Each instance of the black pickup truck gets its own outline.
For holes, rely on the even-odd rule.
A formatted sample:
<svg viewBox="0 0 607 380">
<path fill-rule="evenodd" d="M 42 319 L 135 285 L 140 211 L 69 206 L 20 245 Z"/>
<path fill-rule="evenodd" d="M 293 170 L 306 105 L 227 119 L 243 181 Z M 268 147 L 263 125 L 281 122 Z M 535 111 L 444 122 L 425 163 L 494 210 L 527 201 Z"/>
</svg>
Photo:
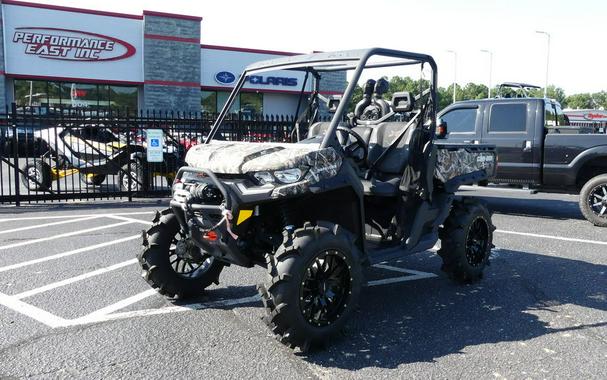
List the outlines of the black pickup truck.
<svg viewBox="0 0 607 380">
<path fill-rule="evenodd" d="M 546 192 L 560 192 L 580 194 L 580 207 L 584 216 L 595 225 L 607 227 L 607 134 L 592 133 L 579 127 L 569 127 L 568 117 L 563 114 L 559 103 L 551 99 L 535 98 L 496 98 L 490 99 L 457 102 L 442 110 L 438 116 L 446 125 L 447 132 L 446 139 L 452 143 L 486 144 L 496 145 L 498 152 L 498 168 L 494 183 L 515 185 Z"/>
</svg>

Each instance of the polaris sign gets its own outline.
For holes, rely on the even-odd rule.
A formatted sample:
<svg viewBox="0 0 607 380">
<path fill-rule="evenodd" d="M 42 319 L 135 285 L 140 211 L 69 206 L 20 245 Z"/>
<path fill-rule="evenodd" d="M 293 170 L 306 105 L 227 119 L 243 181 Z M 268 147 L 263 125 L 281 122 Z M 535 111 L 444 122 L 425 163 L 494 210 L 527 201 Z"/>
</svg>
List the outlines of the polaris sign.
<svg viewBox="0 0 607 380">
<path fill-rule="evenodd" d="M 297 78 L 272 76 L 251 75 L 247 77 L 245 81 L 252 85 L 259 85 L 282 86 L 297 86 L 298 81 Z M 236 80 L 236 76 L 232 73 L 228 71 L 221 71 L 216 73 L 214 77 L 216 82 L 225 85 L 233 84 Z"/>
<path fill-rule="evenodd" d="M 268 76 L 266 77 L 258 75 L 251 75 L 245 80 L 251 84 L 260 85 L 272 85 L 293 86 L 297 86 L 297 78 L 287 77 L 280 77 Z"/>
</svg>

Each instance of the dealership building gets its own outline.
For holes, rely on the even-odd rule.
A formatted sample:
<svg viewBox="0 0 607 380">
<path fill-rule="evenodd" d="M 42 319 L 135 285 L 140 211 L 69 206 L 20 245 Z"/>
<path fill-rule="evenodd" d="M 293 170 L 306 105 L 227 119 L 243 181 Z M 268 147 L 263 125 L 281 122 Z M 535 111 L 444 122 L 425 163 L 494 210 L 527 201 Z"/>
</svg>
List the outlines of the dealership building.
<svg viewBox="0 0 607 380">
<path fill-rule="evenodd" d="M 20 110 L 31 106 L 72 107 L 94 110 L 119 109 L 200 112 L 218 112 L 225 102 L 240 73 L 249 64 L 257 61 L 291 55 L 296 53 L 201 44 L 201 17 L 146 11 L 141 15 L 135 15 L 5 0 L 1 7 L 2 24 L 0 71 L 0 108 L 15 103 Z M 250 77 L 231 110 L 259 114 L 293 115 L 297 108 L 305 74 L 285 71 L 276 71 Z M 346 83 L 345 73 L 328 73 L 322 78 L 320 92 L 328 95 L 342 93 Z M 308 83 L 306 91 L 310 91 L 312 86 Z"/>
</svg>

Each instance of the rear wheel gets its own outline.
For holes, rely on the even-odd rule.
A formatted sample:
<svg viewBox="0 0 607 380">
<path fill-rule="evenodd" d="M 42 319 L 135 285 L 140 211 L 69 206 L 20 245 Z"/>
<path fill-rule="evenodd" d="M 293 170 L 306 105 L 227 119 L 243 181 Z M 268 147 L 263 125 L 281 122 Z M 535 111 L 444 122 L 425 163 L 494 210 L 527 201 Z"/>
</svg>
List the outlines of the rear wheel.
<svg viewBox="0 0 607 380">
<path fill-rule="evenodd" d="M 213 283 L 217 283 L 224 265 L 213 257 L 206 254 L 185 236 L 176 217 L 170 209 L 166 209 L 157 215 L 153 226 L 144 234 L 143 249 L 137 257 L 142 269 L 142 275 L 147 282 L 160 293 L 169 297 L 185 298 L 200 295 L 209 286 Z"/>
<path fill-rule="evenodd" d="M 479 280 L 488 261 L 491 252 L 494 227 L 491 220 L 491 215 L 485 206 L 478 201 L 466 199 L 462 202 L 454 203 L 452 211 L 439 232 L 442 246 L 438 252 L 443 261 L 442 270 L 447 273 L 452 280 L 462 283 L 471 283 Z"/>
<path fill-rule="evenodd" d="M 139 160 L 132 160 L 131 163 L 123 166 L 120 172 L 120 187 L 122 191 L 145 191 L 149 190 L 150 184 L 150 174 L 148 168 Z"/>
<path fill-rule="evenodd" d="M 328 224 L 315 226 L 307 222 L 303 227 L 292 232 L 286 230 L 283 243 L 274 254 L 268 257 L 269 280 L 258 288 L 267 313 L 266 323 L 279 338 L 281 342 L 292 348 L 299 347 L 304 351 L 311 347 L 324 343 L 332 336 L 341 330 L 357 305 L 363 280 L 358 248 L 353 243 L 353 236 L 338 225 Z"/>
<path fill-rule="evenodd" d="M 607 174 L 602 174 L 591 179 L 585 184 L 580 193 L 580 208 L 585 218 L 596 226 L 607 227 Z"/>
<path fill-rule="evenodd" d="M 52 179 L 52 172 L 49 164 L 36 158 L 34 161 L 26 164 L 22 169 L 23 173 L 21 179 L 24 186 L 28 189 L 33 191 L 42 190 L 47 190 L 50 188 Z"/>
</svg>

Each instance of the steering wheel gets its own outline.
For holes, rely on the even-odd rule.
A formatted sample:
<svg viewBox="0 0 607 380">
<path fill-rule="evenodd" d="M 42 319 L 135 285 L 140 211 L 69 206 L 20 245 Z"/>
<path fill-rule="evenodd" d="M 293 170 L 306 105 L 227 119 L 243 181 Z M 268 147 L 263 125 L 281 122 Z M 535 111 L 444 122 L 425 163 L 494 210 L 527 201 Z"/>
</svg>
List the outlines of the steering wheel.
<svg viewBox="0 0 607 380">
<path fill-rule="evenodd" d="M 368 155 L 368 146 L 362 137 L 358 133 L 351 129 L 343 126 L 338 126 L 337 131 L 342 133 L 337 135 L 339 143 L 342 145 L 345 154 L 353 159 L 357 164 L 361 163 L 366 162 Z M 346 136 L 352 136 L 355 140 L 353 143 L 349 143 L 349 138 Z M 359 151 L 362 151 L 362 156 L 356 153 Z"/>
</svg>

